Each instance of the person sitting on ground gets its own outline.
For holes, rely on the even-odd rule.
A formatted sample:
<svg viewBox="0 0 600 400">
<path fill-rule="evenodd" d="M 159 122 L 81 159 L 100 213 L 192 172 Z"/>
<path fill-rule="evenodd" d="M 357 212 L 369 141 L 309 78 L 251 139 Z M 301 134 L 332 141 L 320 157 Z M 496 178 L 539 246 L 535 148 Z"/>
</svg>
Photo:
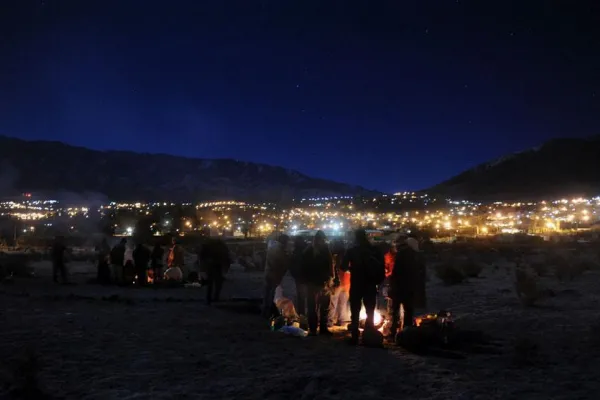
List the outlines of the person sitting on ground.
<svg viewBox="0 0 600 400">
<path fill-rule="evenodd" d="M 176 281 L 182 281 L 183 279 L 184 253 L 182 247 L 178 243 L 176 238 L 172 238 L 172 246 L 169 252 L 167 260 L 167 266 L 168 268 L 164 276 L 165 280 Z"/>
</svg>

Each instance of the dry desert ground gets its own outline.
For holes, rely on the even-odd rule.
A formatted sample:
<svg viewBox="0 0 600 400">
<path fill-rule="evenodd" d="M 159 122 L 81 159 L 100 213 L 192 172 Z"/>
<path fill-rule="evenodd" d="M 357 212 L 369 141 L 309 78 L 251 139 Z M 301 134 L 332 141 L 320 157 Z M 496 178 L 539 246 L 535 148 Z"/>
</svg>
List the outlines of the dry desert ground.
<svg viewBox="0 0 600 400">
<path fill-rule="evenodd" d="M 597 399 L 600 385 L 600 270 L 590 270 L 570 283 L 560 283 L 551 277 L 542 282 L 554 294 L 533 307 L 524 307 L 517 298 L 511 273 L 504 268 L 486 268 L 481 277 L 458 285 L 446 286 L 433 276 L 428 283 L 430 312 L 444 307 L 453 311 L 460 328 L 482 330 L 496 337 L 502 343 L 497 354 L 469 354 L 461 360 L 415 355 L 395 346 L 378 349 L 348 346 L 342 339 L 345 333 L 340 331 L 334 338 L 313 337 L 299 338 L 269 331 L 267 321 L 244 310 L 231 297 L 261 297 L 261 274 L 232 269 L 225 284 L 223 304 L 206 307 L 204 289 L 192 288 L 157 289 L 104 287 L 85 283 L 94 273 L 94 265 L 75 262 L 68 267 L 76 284 L 67 286 L 52 284 L 49 262 L 33 263 L 37 277 L 0 285 L 0 398 L 14 398 L 15 388 L 36 384 L 48 398 L 89 399 L 396 399 Z M 293 287 L 286 277 L 286 289 Z"/>
</svg>

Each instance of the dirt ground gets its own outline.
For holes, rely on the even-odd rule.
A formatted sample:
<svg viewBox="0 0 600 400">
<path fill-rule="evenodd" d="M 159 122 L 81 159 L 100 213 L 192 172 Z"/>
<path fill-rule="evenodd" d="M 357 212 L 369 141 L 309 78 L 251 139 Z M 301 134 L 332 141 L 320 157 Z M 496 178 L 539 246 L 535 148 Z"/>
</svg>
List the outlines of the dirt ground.
<svg viewBox="0 0 600 400">
<path fill-rule="evenodd" d="M 434 277 L 428 284 L 429 312 L 446 307 L 454 312 L 459 327 L 482 330 L 497 337 L 502 343 L 500 354 L 471 354 L 463 360 L 418 356 L 394 346 L 378 349 L 348 346 L 342 339 L 346 332 L 337 332 L 334 338 L 296 338 L 269 331 L 267 322 L 259 317 L 236 309 L 231 297 L 261 297 L 261 275 L 232 270 L 225 285 L 224 304 L 211 307 L 204 305 L 205 289 L 189 288 L 168 289 L 103 287 L 84 283 L 93 271 L 91 264 L 72 264 L 69 270 L 77 284 L 70 286 L 52 285 L 49 264 L 41 262 L 35 265 L 37 278 L 0 285 L 0 393 L 19 383 L 19 367 L 28 351 L 38 357 L 40 366 L 33 368 L 43 391 L 55 398 L 82 399 L 321 399 L 409 398 L 430 399 L 597 399 L 597 383 L 600 379 L 600 271 L 589 271 L 572 283 L 562 285 L 550 278 L 542 283 L 553 289 L 554 295 L 535 307 L 524 308 L 516 297 L 511 277 L 502 269 L 488 268 L 481 277 L 457 286 L 444 286 Z M 524 355 L 517 344 L 526 342 L 538 347 L 527 355 L 528 366 L 518 362 Z M 291 281 L 286 281 L 285 289 L 291 288 Z"/>
</svg>

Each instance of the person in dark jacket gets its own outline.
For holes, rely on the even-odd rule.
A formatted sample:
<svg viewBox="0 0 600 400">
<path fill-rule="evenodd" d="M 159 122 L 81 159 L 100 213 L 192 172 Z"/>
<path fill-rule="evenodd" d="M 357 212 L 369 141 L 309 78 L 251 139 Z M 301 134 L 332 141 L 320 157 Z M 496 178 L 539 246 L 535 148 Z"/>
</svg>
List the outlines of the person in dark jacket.
<svg viewBox="0 0 600 400">
<path fill-rule="evenodd" d="M 147 279 L 146 274 L 151 257 L 151 252 L 143 243 L 139 243 L 134 250 L 132 255 L 135 267 L 135 273 L 137 276 L 137 284 L 141 285 L 145 285 L 147 283 Z"/>
<path fill-rule="evenodd" d="M 425 274 L 425 266 L 419 251 L 418 241 L 412 237 L 401 240 L 398 244 L 398 250 L 395 261 L 395 265 L 391 277 L 391 284 L 390 282 L 392 309 L 392 323 L 390 335 L 394 337 L 397 333 L 399 327 L 401 331 L 405 327 L 412 326 L 416 306 L 417 307 L 425 306 L 426 302 L 425 283 L 426 279 Z M 404 311 L 403 321 L 400 321 L 400 306 L 402 306 Z"/>
<path fill-rule="evenodd" d="M 151 269 L 152 269 L 153 282 L 157 282 L 161 279 L 161 275 L 163 266 L 164 250 L 157 241 L 152 250 L 150 258 Z"/>
<path fill-rule="evenodd" d="M 119 243 L 112 248 L 110 255 L 110 260 L 112 268 L 113 281 L 119 285 L 123 285 L 125 282 L 124 278 L 125 272 L 124 270 L 126 246 L 127 241 L 124 237 Z"/>
<path fill-rule="evenodd" d="M 282 233 L 270 246 L 267 251 L 265 270 L 265 281 L 262 312 L 263 316 L 268 318 L 279 313 L 273 301 L 276 289 L 281 283 L 289 267 L 289 257 L 286 250 L 290 237 Z"/>
<path fill-rule="evenodd" d="M 360 229 L 355 232 L 355 242 L 354 246 L 347 250 L 341 265 L 341 270 L 350 272 L 350 297 L 351 319 L 350 331 L 352 335 L 351 344 L 357 344 L 359 339 L 359 328 L 360 312 L 364 302 L 364 305 L 367 317 L 365 324 L 365 328 L 370 328 L 374 327 L 374 315 L 376 306 L 377 292 L 377 285 L 381 283 L 385 276 L 385 267 L 383 255 L 377 248 L 370 243 L 365 230 Z"/>
<path fill-rule="evenodd" d="M 222 287 L 224 280 L 223 274 L 229 268 L 231 261 L 229 250 L 226 244 L 222 240 L 216 239 L 210 239 L 200 248 L 199 263 L 206 273 L 207 279 L 206 278 L 207 294 L 206 301 L 209 306 L 215 301 L 219 301 Z"/>
<path fill-rule="evenodd" d="M 97 277 L 98 283 L 105 285 L 110 283 L 110 266 L 109 268 L 110 247 L 106 238 L 104 238 L 101 243 L 97 246 L 96 250 L 98 266 Z"/>
<path fill-rule="evenodd" d="M 294 280 L 296 289 L 296 311 L 301 315 L 306 315 L 307 311 L 306 300 L 306 287 L 302 269 L 303 267 L 303 256 L 307 246 L 305 239 L 300 236 L 296 236 L 294 240 L 294 245 L 291 263 L 290 264 L 290 272 Z"/>
<path fill-rule="evenodd" d="M 318 326 L 320 335 L 332 335 L 328 328 L 328 321 L 331 298 L 331 288 L 333 284 L 334 273 L 332 256 L 329 250 L 324 232 L 318 231 L 315 236 L 312 245 L 305 250 L 303 266 L 304 277 L 306 284 L 309 335 L 316 335 Z"/>
<path fill-rule="evenodd" d="M 65 253 L 67 249 L 64 243 L 64 238 L 61 236 L 57 236 L 53 245 L 52 250 L 53 276 L 54 283 L 58 283 L 58 275 L 60 272 L 61 278 L 63 283 L 67 283 L 67 273 L 65 263 Z"/>
</svg>

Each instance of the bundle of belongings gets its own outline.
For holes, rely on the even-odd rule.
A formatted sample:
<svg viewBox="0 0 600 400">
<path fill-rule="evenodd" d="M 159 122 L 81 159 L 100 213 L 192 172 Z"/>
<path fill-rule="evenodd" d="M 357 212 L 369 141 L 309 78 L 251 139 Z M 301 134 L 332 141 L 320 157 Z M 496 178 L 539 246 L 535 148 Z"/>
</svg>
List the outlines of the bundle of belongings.
<svg viewBox="0 0 600 400">
<path fill-rule="evenodd" d="M 275 291 L 274 302 L 279 312 L 279 316 L 272 318 L 270 323 L 271 325 L 271 330 L 276 331 L 274 330 L 297 336 L 306 336 L 308 325 L 306 317 L 298 315 L 292 301 L 283 295 L 283 290 L 281 286 L 278 286 Z"/>
<path fill-rule="evenodd" d="M 451 313 L 445 310 L 439 312 L 420 316 L 414 319 L 414 326 L 406 327 L 396 336 L 396 344 L 412 351 L 420 351 L 430 347 L 444 347 L 448 345 L 455 330 L 455 325 Z"/>
</svg>

